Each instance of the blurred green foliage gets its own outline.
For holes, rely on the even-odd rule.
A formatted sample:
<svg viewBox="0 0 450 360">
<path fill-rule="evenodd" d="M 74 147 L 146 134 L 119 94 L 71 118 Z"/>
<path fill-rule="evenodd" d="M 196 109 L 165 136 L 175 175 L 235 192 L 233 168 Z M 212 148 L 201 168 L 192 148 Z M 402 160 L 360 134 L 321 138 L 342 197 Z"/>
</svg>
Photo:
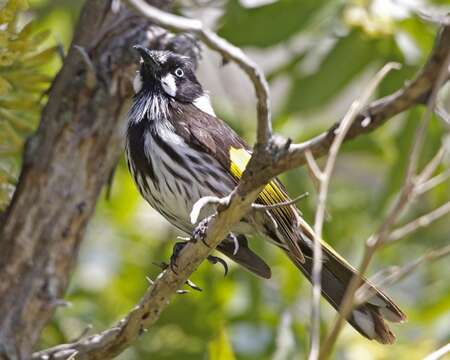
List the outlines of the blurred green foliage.
<svg viewBox="0 0 450 360">
<path fill-rule="evenodd" d="M 274 127 L 280 133 L 301 141 L 321 132 L 341 116 L 372 74 L 387 61 L 403 63 L 402 69 L 389 75 L 379 87 L 377 96 L 383 96 L 397 89 L 422 66 L 433 44 L 437 27 L 419 18 L 419 10 L 449 11 L 450 3 L 444 0 L 416 2 L 406 1 L 356 0 L 338 1 L 284 0 L 248 7 L 249 1 L 228 0 L 223 2 L 223 12 L 218 22 L 218 33 L 247 50 L 258 61 L 277 53 L 281 54 L 274 65 L 267 66 L 272 87 L 284 82 L 284 89 L 275 106 Z M 204 263 L 191 279 L 204 290 L 178 296 L 156 324 L 144 334 L 138 343 L 121 355 L 120 359 L 155 359 L 159 360 L 198 359 L 286 360 L 304 358 L 308 350 L 310 286 L 280 252 L 256 238 L 250 244 L 272 265 L 273 279 L 264 282 L 234 265 L 225 279 L 220 268 Z M 114 323 L 134 305 L 147 287 L 146 276 L 155 277 L 160 270 L 151 263 L 167 260 L 177 233 L 140 198 L 122 160 L 115 175 L 111 200 L 101 199 L 89 228 L 67 296 L 73 306 L 58 310 L 51 324 L 45 329 L 39 347 L 49 346 L 76 338 L 90 323 L 97 332 Z M 17 10 L 24 10 L 24 1 L 10 1 L 1 9 L 0 58 L 0 187 L 17 179 L 19 159 L 24 139 L 35 127 L 45 96 L 41 97 L 50 77 L 58 70 L 60 63 L 50 59 L 53 47 L 60 42 L 66 47 L 70 40 L 81 2 L 65 1 L 35 0 L 25 13 L 35 19 L 29 26 L 17 27 Z M 412 137 L 424 109 L 416 108 L 392 120 L 372 134 L 357 139 L 344 145 L 331 186 L 328 207 L 329 217 L 323 236 L 356 265 L 361 256 L 364 240 L 377 228 L 401 185 Z M 393 326 L 398 338 L 397 344 L 387 347 L 365 340 L 348 327 L 344 330 L 335 353 L 335 359 L 419 359 L 450 339 L 450 262 L 446 260 L 424 266 L 387 291 L 401 305 L 410 320 L 405 324 Z M 449 242 L 450 226 L 448 217 L 379 252 L 371 269 L 371 274 L 386 267 L 401 265 Z M 316 203 L 315 190 L 305 169 L 298 169 L 282 176 L 292 195 L 308 191 L 313 195 L 299 204 L 306 219 L 312 221 Z M 450 187 L 447 181 L 421 197 L 400 220 L 405 223 L 449 200 Z M 445 128 L 437 118 L 432 118 L 422 158 L 423 163 L 431 157 L 439 145 Z M 219 114 L 247 139 L 255 138 L 252 126 L 254 119 L 239 112 L 236 117 L 224 110 Z M 323 329 L 325 334 L 335 313 L 323 303 Z M 51 41 L 42 46 L 44 28 L 49 30 Z M 225 99 L 217 98 L 212 91 L 213 101 L 220 110 Z M 240 90 L 232 85 L 225 89 L 238 95 Z M 448 157 L 439 171 L 450 165 Z M 211 73 L 211 79 L 222 80 Z"/>
</svg>

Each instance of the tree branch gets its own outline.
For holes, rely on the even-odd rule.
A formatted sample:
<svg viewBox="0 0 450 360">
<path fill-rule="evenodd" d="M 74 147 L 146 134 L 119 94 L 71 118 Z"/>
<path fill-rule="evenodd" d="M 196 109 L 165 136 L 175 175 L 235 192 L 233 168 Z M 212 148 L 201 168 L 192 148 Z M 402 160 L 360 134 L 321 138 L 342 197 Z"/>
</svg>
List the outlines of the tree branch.
<svg viewBox="0 0 450 360">
<path fill-rule="evenodd" d="M 393 242 L 398 240 L 422 228 L 429 226 L 432 222 L 436 221 L 441 218 L 450 213 L 450 201 L 441 206 L 426 214 L 421 216 L 420 217 L 405 225 L 392 231 L 386 241 L 389 242 Z"/>
</svg>

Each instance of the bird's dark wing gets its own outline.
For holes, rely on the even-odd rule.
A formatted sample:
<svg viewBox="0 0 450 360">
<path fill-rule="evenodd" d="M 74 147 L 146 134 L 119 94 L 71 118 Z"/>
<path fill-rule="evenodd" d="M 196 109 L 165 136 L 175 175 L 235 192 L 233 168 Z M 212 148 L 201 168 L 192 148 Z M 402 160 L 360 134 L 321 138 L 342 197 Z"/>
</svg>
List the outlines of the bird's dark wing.
<svg viewBox="0 0 450 360">
<path fill-rule="evenodd" d="M 196 147 L 201 151 L 205 152 L 214 157 L 221 164 L 228 175 L 237 182 L 240 178 L 251 156 L 250 147 L 223 121 L 200 110 L 193 105 L 174 102 L 173 107 L 171 122 L 179 136 L 183 137 L 186 142 Z M 298 211 L 295 206 L 285 206 L 267 210 L 268 215 L 263 230 L 270 238 L 284 248 L 288 249 L 301 263 L 305 261 L 299 245 L 301 241 L 301 234 L 298 230 L 299 222 Z M 290 200 L 284 187 L 279 180 L 274 179 L 263 190 L 257 200 L 258 204 L 271 205 L 285 202 Z"/>
<path fill-rule="evenodd" d="M 173 106 L 172 116 L 169 120 L 174 127 L 177 134 L 185 139 L 186 142 L 202 151 L 212 155 L 229 173 L 231 166 L 229 153 L 231 148 L 240 149 L 244 149 L 250 151 L 250 147 L 225 122 L 202 111 L 193 105 L 174 102 L 170 104 Z"/>
</svg>

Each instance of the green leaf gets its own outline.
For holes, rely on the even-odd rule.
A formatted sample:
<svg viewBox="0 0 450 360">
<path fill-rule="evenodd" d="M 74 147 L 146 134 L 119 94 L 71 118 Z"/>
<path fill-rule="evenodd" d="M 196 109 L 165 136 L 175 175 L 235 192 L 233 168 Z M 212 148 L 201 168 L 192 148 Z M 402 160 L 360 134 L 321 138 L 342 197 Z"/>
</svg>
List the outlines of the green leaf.
<svg viewBox="0 0 450 360">
<path fill-rule="evenodd" d="M 36 54 L 34 54 L 24 59 L 24 64 L 28 67 L 40 65 L 43 65 L 49 63 L 57 53 L 57 46 L 55 46 L 44 50 Z"/>
<path fill-rule="evenodd" d="M 22 138 L 17 133 L 11 125 L 7 122 L 2 121 L 1 123 L 0 121 L 0 132 L 2 132 L 7 135 L 11 143 L 17 149 L 21 147 L 22 143 Z"/>
<path fill-rule="evenodd" d="M 220 327 L 218 335 L 210 342 L 208 348 L 209 360 L 234 360 L 236 359 L 230 342 L 225 329 L 224 326 Z"/>
<path fill-rule="evenodd" d="M 222 25 L 219 30 L 219 34 L 238 46 L 249 46 L 268 47 L 287 40 L 292 36 L 306 27 L 315 13 L 319 11 L 327 2 L 323 0 L 280 0 L 275 3 L 255 8 L 246 8 L 242 6 L 238 0 L 232 0 L 228 2 L 225 15 L 222 19 Z"/>
<path fill-rule="evenodd" d="M 35 26 L 33 22 L 31 21 L 30 21 L 23 27 L 17 35 L 17 39 L 20 40 L 25 40 L 31 37 L 33 33 Z"/>
<path fill-rule="evenodd" d="M 20 96 L 18 94 L 14 94 L 14 96 L 8 97 L 0 97 L 0 109 L 19 110 L 17 109 L 30 110 L 38 112 L 40 108 L 39 104 L 33 96 L 29 96 L 29 94 Z"/>
<path fill-rule="evenodd" d="M 16 84 L 18 88 L 24 89 L 26 85 L 29 85 L 29 83 L 43 83 L 47 84 L 52 81 L 52 77 L 38 72 L 33 69 L 27 67 L 23 67 L 19 70 L 7 73 L 3 73 L 3 77 L 7 79 L 10 82 Z M 27 79 L 27 83 L 23 83 L 23 79 Z"/>
<path fill-rule="evenodd" d="M 32 132 L 35 128 L 36 124 L 35 123 L 28 112 L 15 111 L 4 109 L 0 107 L 0 120 L 4 120 L 8 121 L 10 125 L 20 133 L 24 134 L 28 134 Z"/>
<path fill-rule="evenodd" d="M 26 10 L 28 7 L 27 1 L 25 0 L 8 0 L 5 6 L 5 4 L 0 3 L 0 6 L 4 4 L 4 6 L 0 8 L 0 24 L 7 23 L 13 23 L 18 11 Z"/>
<path fill-rule="evenodd" d="M 45 30 L 36 34 L 32 37 L 33 45 L 37 47 L 38 46 L 42 44 L 45 40 L 47 40 L 51 33 L 50 30 Z"/>
</svg>

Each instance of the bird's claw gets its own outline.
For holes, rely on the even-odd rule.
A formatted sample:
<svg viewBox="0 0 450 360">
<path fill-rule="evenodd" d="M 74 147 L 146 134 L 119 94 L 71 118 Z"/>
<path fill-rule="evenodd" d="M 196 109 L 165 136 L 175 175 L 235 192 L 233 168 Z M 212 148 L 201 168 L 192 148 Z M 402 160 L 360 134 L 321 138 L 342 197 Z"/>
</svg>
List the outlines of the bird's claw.
<svg viewBox="0 0 450 360">
<path fill-rule="evenodd" d="M 190 280 L 188 278 L 185 283 L 187 285 L 194 290 L 198 291 L 202 291 L 202 289 Z"/>
<path fill-rule="evenodd" d="M 228 266 L 226 262 L 221 258 L 211 255 L 210 254 L 207 258 L 207 259 L 210 263 L 214 265 L 215 264 L 219 263 L 223 266 L 224 270 L 224 275 L 225 277 L 228 273 Z"/>
<path fill-rule="evenodd" d="M 230 234 L 230 237 L 233 242 L 234 247 L 233 254 L 234 255 L 236 255 L 238 253 L 239 249 L 239 241 L 237 236 L 233 234 Z"/>
</svg>

